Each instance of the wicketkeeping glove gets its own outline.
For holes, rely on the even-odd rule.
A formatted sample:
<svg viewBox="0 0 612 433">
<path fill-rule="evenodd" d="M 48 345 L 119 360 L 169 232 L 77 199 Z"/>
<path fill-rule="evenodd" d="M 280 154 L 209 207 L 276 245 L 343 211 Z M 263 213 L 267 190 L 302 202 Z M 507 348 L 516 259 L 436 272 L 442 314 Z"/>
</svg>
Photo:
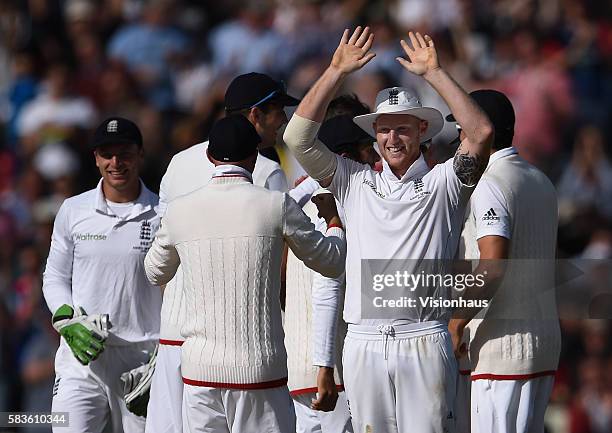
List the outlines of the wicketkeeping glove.
<svg viewBox="0 0 612 433">
<path fill-rule="evenodd" d="M 52 322 L 55 329 L 62 335 L 72 351 L 74 355 L 81 364 L 86 365 L 97 358 L 104 349 L 104 343 L 108 336 L 108 331 L 111 325 L 107 314 L 87 315 L 83 308 L 74 308 L 70 305 L 64 304 L 57 310 L 53 316 Z"/>
<path fill-rule="evenodd" d="M 158 346 L 156 346 L 148 363 L 124 373 L 120 376 L 124 386 L 124 400 L 129 411 L 137 415 L 146 417 L 152 378 L 155 369 Z"/>
</svg>

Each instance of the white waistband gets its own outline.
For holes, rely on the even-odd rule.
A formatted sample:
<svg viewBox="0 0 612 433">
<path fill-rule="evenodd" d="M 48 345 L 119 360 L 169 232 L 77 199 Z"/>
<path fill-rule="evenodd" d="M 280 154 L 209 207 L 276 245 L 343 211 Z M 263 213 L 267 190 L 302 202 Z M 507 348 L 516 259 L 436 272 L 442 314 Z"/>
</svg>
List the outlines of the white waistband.
<svg viewBox="0 0 612 433">
<path fill-rule="evenodd" d="M 347 336 L 353 338 L 369 340 L 377 340 L 381 338 L 381 335 L 391 335 L 396 339 L 409 338 L 433 334 L 449 330 L 446 322 L 436 321 L 427 321 L 423 322 L 404 324 L 385 324 L 377 326 L 349 324 Z"/>
</svg>

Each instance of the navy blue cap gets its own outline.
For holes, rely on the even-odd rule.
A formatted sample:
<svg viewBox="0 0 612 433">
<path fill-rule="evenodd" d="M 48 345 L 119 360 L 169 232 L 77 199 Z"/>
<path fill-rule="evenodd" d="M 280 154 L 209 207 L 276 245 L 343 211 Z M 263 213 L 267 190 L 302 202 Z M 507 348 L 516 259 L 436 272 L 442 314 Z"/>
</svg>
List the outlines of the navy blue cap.
<svg viewBox="0 0 612 433">
<path fill-rule="evenodd" d="M 252 72 L 236 77 L 229 85 L 225 94 L 225 108 L 228 112 L 246 109 L 254 107 L 264 103 L 274 101 L 286 106 L 294 106 L 299 104 L 299 100 L 288 95 L 284 83 L 276 80 L 265 74 Z"/>
<path fill-rule="evenodd" d="M 143 146 L 143 142 L 142 135 L 137 125 L 133 122 L 127 119 L 119 117 L 111 117 L 103 121 L 95 130 L 91 144 L 93 149 L 106 144 L 123 144 L 127 145 L 132 144 L 137 144 L 139 148 Z"/>
<path fill-rule="evenodd" d="M 257 146 L 262 141 L 254 126 L 243 116 L 239 114 L 234 114 L 218 120 L 213 126 L 209 136 L 208 152 L 211 157 L 220 162 L 235 162 L 243 160 L 257 153 Z"/>
<path fill-rule="evenodd" d="M 340 115 L 329 119 L 323 122 L 318 134 L 318 138 L 334 153 L 340 153 L 358 144 L 368 141 L 372 143 L 375 139 L 353 122 L 353 115 L 346 115 Z"/>
<path fill-rule="evenodd" d="M 471 92 L 470 95 L 481 108 L 489 118 L 495 129 L 495 144 L 507 146 L 511 144 L 514 135 L 515 117 L 515 113 L 511 102 L 505 94 L 499 91 L 491 89 L 482 89 Z M 452 122 L 456 121 L 453 115 L 449 114 L 445 120 Z"/>
</svg>

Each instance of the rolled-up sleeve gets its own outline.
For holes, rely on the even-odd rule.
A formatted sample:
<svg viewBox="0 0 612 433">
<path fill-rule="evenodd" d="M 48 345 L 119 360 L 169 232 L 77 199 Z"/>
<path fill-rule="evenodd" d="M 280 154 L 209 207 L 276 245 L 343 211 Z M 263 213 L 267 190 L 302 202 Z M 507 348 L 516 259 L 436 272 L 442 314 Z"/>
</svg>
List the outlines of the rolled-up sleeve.
<svg viewBox="0 0 612 433">
<path fill-rule="evenodd" d="M 283 207 L 283 235 L 289 247 L 300 260 L 309 268 L 327 277 L 339 277 L 344 271 L 346 251 L 346 247 L 344 229 L 337 227 L 328 228 L 325 235 L 317 231 L 311 221 L 297 204 L 289 195 L 285 193 Z"/>
</svg>

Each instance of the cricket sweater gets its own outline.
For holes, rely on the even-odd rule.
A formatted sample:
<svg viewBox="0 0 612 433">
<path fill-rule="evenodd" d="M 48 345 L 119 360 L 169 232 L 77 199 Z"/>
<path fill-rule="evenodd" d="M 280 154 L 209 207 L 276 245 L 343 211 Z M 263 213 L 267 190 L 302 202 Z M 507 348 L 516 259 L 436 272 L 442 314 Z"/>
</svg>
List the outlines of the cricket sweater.
<svg viewBox="0 0 612 433">
<path fill-rule="evenodd" d="M 212 162 L 208 160 L 206 153 L 208 145 L 208 141 L 195 145 L 174 155 L 162 179 L 159 193 L 162 216 L 168 203 L 177 198 L 190 193 L 209 183 L 215 168 Z M 168 282 L 164 291 L 161 316 L 160 343 L 172 345 L 180 345 L 184 339 L 180 334 L 181 321 L 185 314 L 185 306 L 182 294 L 183 282 L 183 275 L 181 270 L 179 269 L 174 279 Z M 270 189 L 283 192 L 287 190 L 287 183 L 286 178 L 279 164 L 263 156 L 258 154 L 255 168 L 252 175 L 254 184 Z"/>
<path fill-rule="evenodd" d="M 181 330 L 184 337 L 181 362 L 184 383 L 200 386 L 242 389 L 259 389 L 285 385 L 287 376 L 286 357 L 280 307 L 280 268 L 284 241 L 309 266 L 329 276 L 337 276 L 342 273 L 345 256 L 344 231 L 334 226 L 327 230 L 328 238 L 316 231 L 308 218 L 288 195 L 252 185 L 251 174 L 237 166 L 218 166 L 211 181 L 207 186 L 169 203 L 162 225 L 145 260 L 145 270 L 150 281 L 155 284 L 164 284 L 174 277 L 180 263 L 182 267 L 186 311 Z"/>
</svg>

